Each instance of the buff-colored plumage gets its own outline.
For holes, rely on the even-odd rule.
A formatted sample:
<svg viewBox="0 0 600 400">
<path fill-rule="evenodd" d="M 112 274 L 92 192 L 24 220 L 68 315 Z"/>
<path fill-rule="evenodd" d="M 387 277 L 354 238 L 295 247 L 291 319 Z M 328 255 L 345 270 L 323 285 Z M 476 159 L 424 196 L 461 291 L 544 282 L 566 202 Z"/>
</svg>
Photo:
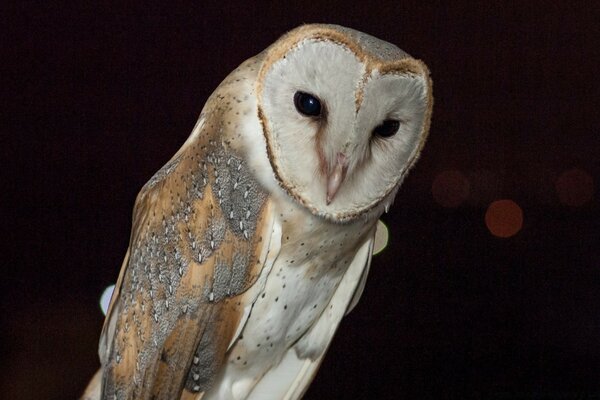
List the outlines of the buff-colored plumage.
<svg viewBox="0 0 600 400">
<path fill-rule="evenodd" d="M 305 25 L 285 35 L 264 52 L 245 62 L 228 76 L 209 99 L 192 134 L 175 156 L 143 187 L 136 201 L 131 239 L 102 332 L 99 351 L 102 367 L 85 392 L 84 399 L 296 399 L 302 396 L 314 376 L 339 323 L 360 297 L 370 261 L 377 218 L 390 204 L 404 176 L 416 160 L 427 135 L 432 104 L 431 85 L 426 67 L 394 46 L 351 29 L 329 25 Z M 295 109 L 293 99 L 295 91 L 309 91 L 324 102 L 322 118 L 309 120 Z M 397 134 L 390 138 L 374 138 L 371 130 L 385 118 L 402 121 Z"/>
</svg>

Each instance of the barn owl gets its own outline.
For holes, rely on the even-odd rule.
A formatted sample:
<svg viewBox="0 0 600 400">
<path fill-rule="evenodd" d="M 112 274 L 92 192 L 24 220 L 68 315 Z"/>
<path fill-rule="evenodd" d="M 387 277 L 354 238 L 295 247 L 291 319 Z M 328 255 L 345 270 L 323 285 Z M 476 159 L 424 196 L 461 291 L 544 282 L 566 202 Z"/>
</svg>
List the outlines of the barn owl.
<svg viewBox="0 0 600 400">
<path fill-rule="evenodd" d="M 244 62 L 223 81 L 208 100 L 190 136 L 173 158 L 143 187 L 136 200 L 129 248 L 125 257 L 101 335 L 99 350 L 101 367 L 84 393 L 84 399 L 300 399 L 313 379 L 342 317 L 354 307 L 362 292 L 368 272 L 378 218 L 389 206 L 406 174 L 417 159 L 427 137 L 433 101 L 428 67 L 393 45 L 349 28 L 332 25 L 304 25 L 286 34 L 260 54 Z"/>
</svg>

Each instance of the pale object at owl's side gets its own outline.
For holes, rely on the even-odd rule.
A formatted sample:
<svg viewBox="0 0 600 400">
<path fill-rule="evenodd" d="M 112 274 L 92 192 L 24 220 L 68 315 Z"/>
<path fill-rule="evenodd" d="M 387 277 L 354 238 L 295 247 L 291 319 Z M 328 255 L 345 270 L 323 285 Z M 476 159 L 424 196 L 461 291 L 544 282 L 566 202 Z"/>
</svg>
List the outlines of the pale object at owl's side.
<svg viewBox="0 0 600 400">
<path fill-rule="evenodd" d="M 433 103 L 429 73 L 425 65 L 391 44 L 351 29 L 333 25 L 304 25 L 286 34 L 263 52 L 240 65 L 218 87 L 207 102 L 188 140 L 167 164 L 143 187 L 136 201 L 130 242 L 101 335 L 99 351 L 102 366 L 88 387 L 84 399 L 300 399 L 314 377 L 342 317 L 353 308 L 361 295 L 369 268 L 377 219 L 390 205 L 404 177 L 418 157 L 427 136 Z"/>
</svg>

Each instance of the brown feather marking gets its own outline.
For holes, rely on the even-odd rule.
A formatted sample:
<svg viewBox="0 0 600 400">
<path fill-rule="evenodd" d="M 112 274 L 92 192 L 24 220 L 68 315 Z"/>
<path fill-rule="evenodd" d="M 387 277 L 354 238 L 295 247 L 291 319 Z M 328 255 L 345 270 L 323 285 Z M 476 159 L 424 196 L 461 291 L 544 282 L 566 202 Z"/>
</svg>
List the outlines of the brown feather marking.
<svg viewBox="0 0 600 400">
<path fill-rule="evenodd" d="M 209 387 L 224 358 L 227 347 L 241 319 L 242 307 L 227 307 L 229 300 L 242 293 L 254 283 L 263 265 L 255 262 L 262 253 L 262 236 L 270 233 L 264 207 L 266 197 L 241 160 L 213 142 L 206 143 L 208 135 L 199 135 L 198 141 L 180 153 L 150 180 L 137 197 L 130 250 L 131 256 L 124 265 L 120 284 L 107 321 L 118 312 L 114 334 L 105 329 L 104 341 L 108 342 L 102 396 L 110 398 L 162 399 L 179 397 L 185 387 L 196 392 Z M 206 360 L 203 371 L 193 370 L 194 360 L 199 354 Z M 203 375 L 202 385 L 190 382 L 196 375 Z M 232 212 L 237 215 L 238 219 L 229 218 Z"/>
</svg>

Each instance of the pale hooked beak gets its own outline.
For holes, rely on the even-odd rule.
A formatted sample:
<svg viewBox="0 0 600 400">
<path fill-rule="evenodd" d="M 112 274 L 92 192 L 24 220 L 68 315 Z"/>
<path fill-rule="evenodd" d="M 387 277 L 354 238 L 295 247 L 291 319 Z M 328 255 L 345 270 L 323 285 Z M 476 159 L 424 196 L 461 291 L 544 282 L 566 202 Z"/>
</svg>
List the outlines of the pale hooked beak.
<svg viewBox="0 0 600 400">
<path fill-rule="evenodd" d="M 327 191 L 326 204 L 328 205 L 332 202 L 342 183 L 345 177 L 347 171 L 348 165 L 348 160 L 344 153 L 338 152 L 336 159 L 336 163 L 331 173 L 329 174 L 327 182 Z"/>
</svg>

